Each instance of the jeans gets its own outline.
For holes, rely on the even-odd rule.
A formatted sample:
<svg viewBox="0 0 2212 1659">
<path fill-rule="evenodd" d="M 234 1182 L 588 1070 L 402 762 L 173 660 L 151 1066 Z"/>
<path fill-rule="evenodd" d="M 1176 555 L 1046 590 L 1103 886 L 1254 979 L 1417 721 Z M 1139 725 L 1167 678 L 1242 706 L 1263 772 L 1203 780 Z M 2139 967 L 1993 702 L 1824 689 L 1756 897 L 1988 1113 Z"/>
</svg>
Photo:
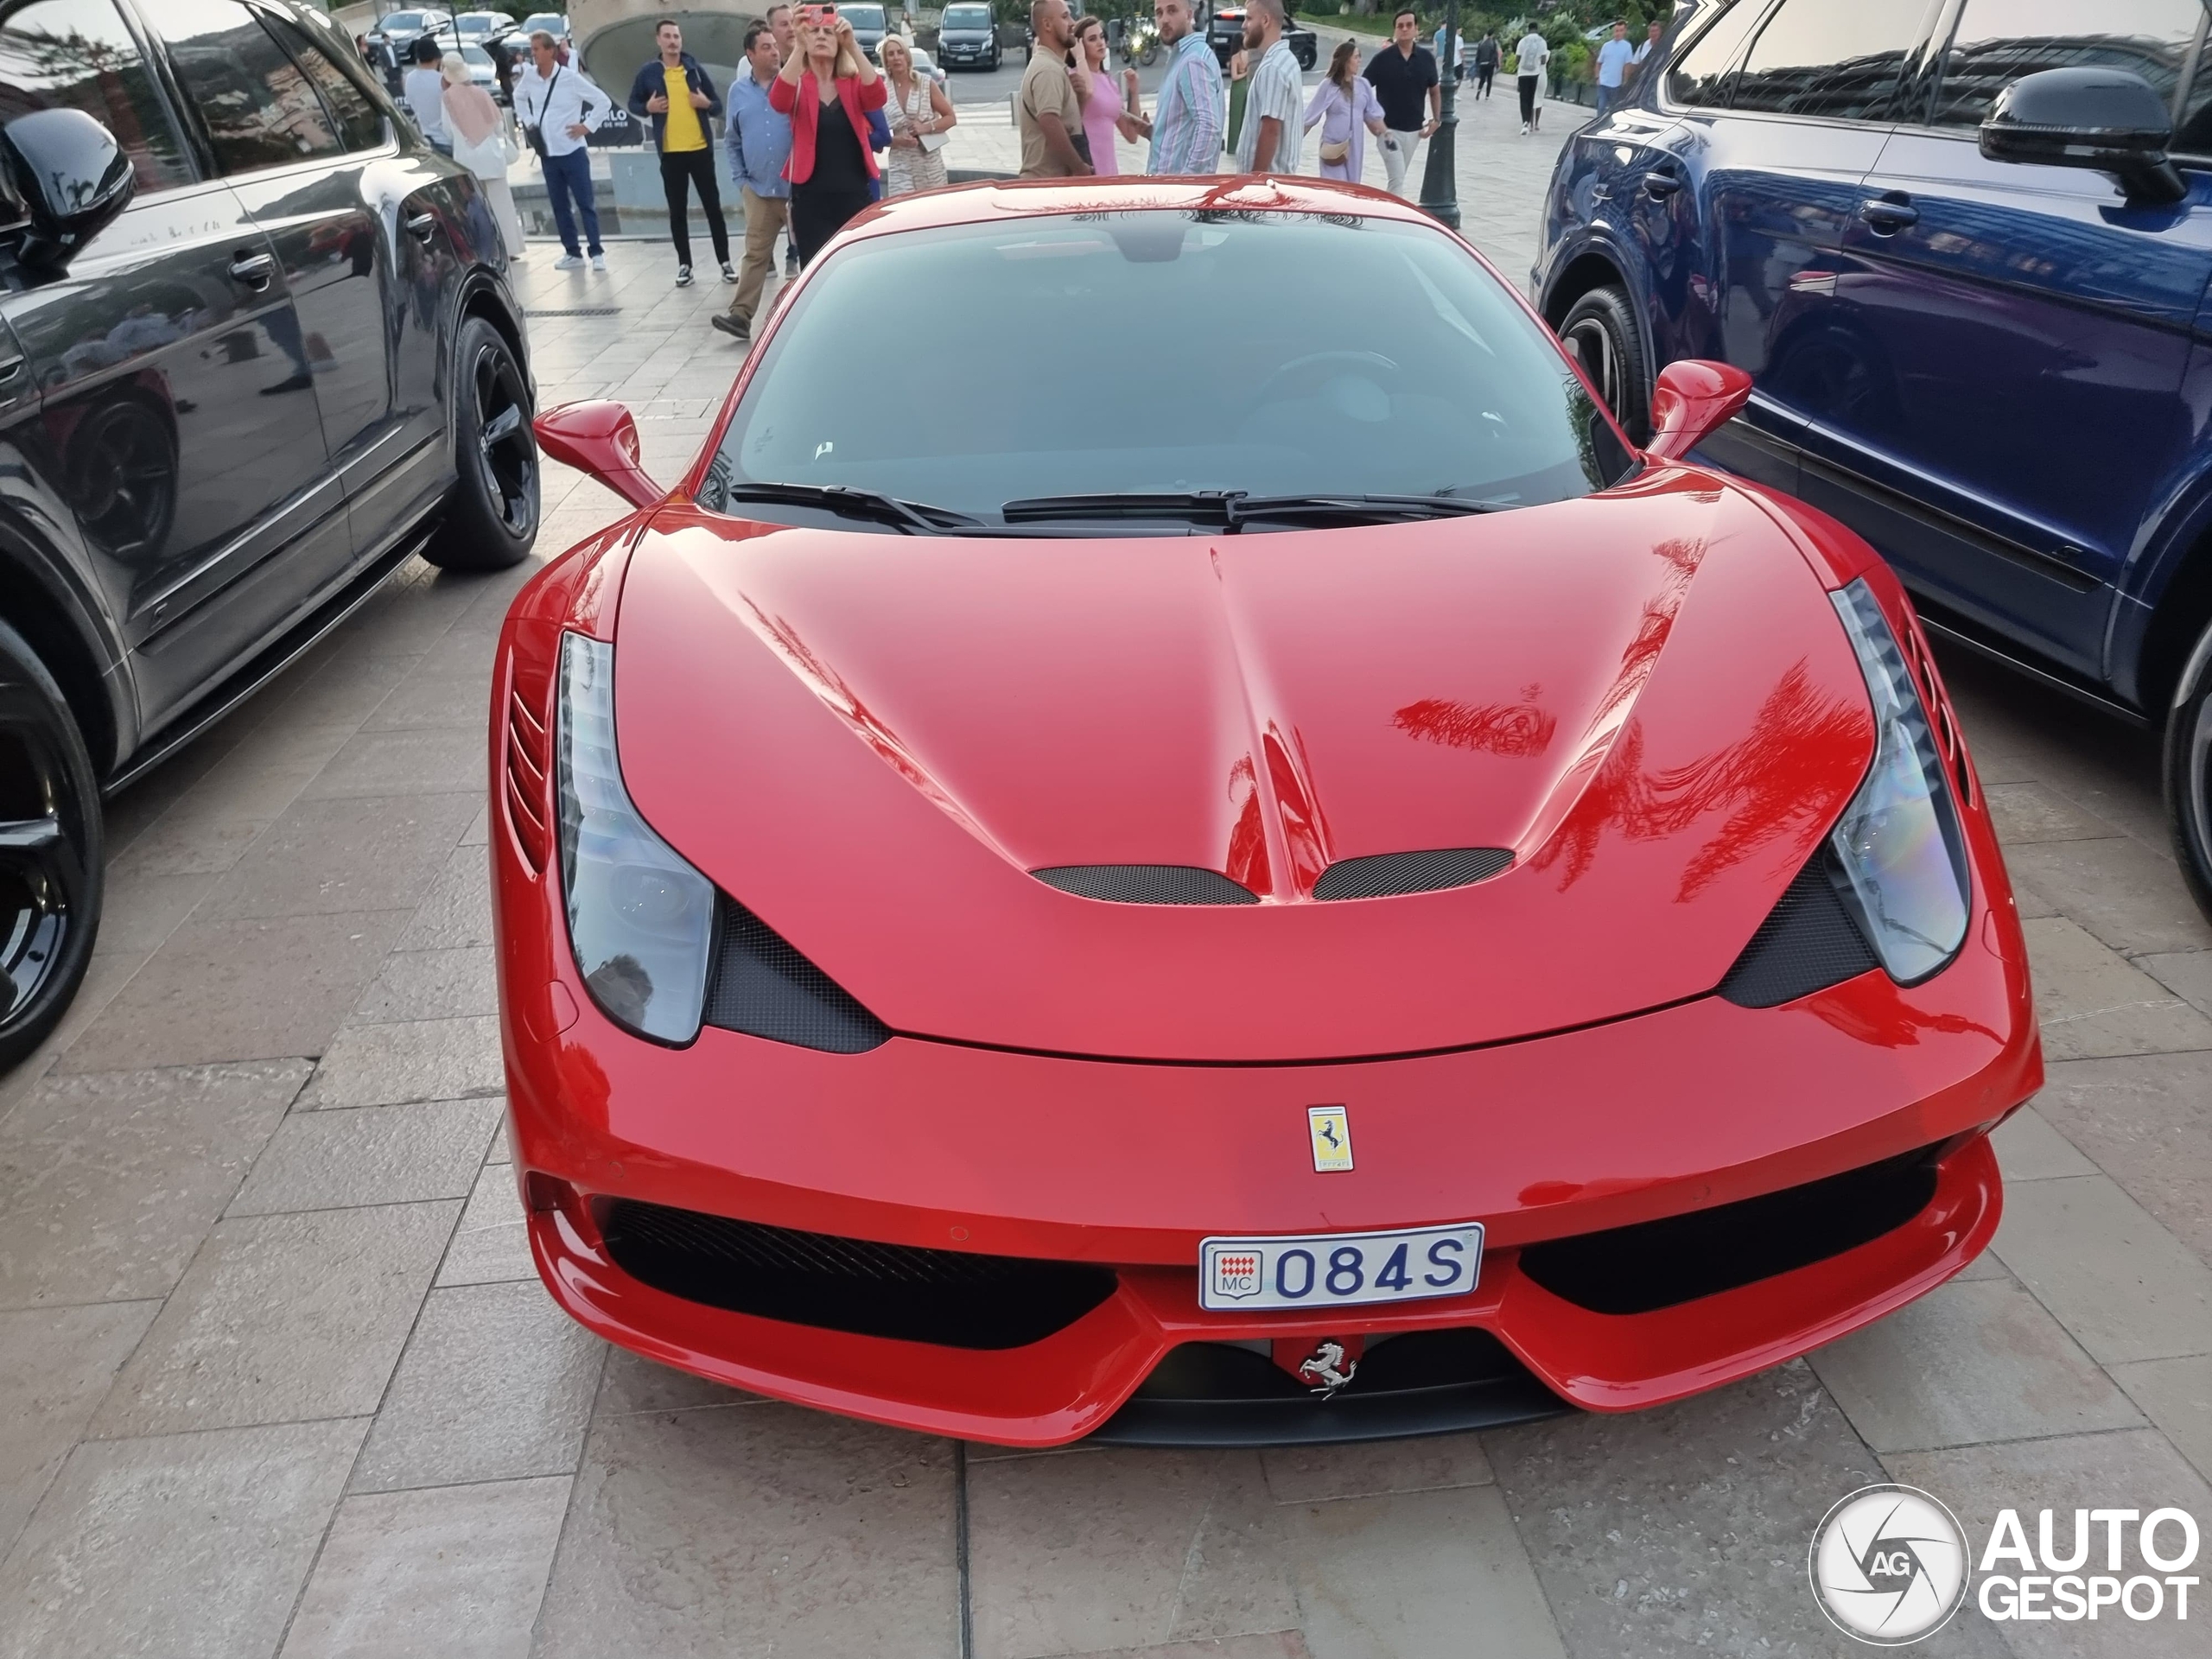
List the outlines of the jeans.
<svg viewBox="0 0 2212 1659">
<path fill-rule="evenodd" d="M 568 154 L 543 157 L 543 167 L 557 232 L 565 251 L 573 257 L 580 252 L 575 214 L 580 214 L 588 251 L 595 256 L 602 251 L 588 150 L 582 146 Z"/>
<path fill-rule="evenodd" d="M 1620 99 L 1622 89 L 1617 86 L 1611 87 L 1600 85 L 1595 88 L 1595 111 L 1597 118 L 1603 118 L 1610 110 Z"/>
<path fill-rule="evenodd" d="M 728 233 L 722 217 L 712 149 L 702 148 L 696 150 L 660 153 L 659 162 L 673 243 L 681 266 L 691 264 L 688 219 L 688 193 L 694 187 L 697 192 L 719 264 L 729 264 Z"/>
</svg>

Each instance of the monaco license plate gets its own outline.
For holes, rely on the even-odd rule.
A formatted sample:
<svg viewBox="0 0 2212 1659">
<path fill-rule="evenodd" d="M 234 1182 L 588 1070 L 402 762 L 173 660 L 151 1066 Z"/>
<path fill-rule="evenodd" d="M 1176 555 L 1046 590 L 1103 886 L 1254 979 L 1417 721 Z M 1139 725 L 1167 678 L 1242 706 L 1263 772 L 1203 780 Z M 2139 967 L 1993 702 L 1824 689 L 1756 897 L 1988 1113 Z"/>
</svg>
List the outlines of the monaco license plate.
<svg viewBox="0 0 2212 1659">
<path fill-rule="evenodd" d="M 1475 1288 L 1484 1230 L 1478 1222 L 1418 1230 L 1298 1236 L 1208 1237 L 1201 1243 L 1200 1302 L 1208 1310 L 1296 1309 L 1390 1303 L 1462 1294 Z"/>
</svg>

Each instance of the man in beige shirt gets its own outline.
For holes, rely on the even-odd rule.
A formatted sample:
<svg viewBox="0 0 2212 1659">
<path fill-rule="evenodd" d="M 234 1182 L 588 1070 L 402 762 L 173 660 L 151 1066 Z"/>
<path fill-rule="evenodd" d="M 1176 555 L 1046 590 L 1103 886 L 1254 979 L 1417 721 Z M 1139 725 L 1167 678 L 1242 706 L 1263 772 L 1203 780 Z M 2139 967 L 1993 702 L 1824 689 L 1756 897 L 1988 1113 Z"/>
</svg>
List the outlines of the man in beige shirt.
<svg viewBox="0 0 2212 1659">
<path fill-rule="evenodd" d="M 1065 60 L 1074 39 L 1068 0 L 1032 0 L 1031 25 L 1034 41 L 1018 100 L 1018 121 L 1021 146 L 1021 178 L 1048 178 L 1090 175 L 1094 169 L 1075 148 L 1072 135 L 1081 130 L 1080 109 Z"/>
</svg>

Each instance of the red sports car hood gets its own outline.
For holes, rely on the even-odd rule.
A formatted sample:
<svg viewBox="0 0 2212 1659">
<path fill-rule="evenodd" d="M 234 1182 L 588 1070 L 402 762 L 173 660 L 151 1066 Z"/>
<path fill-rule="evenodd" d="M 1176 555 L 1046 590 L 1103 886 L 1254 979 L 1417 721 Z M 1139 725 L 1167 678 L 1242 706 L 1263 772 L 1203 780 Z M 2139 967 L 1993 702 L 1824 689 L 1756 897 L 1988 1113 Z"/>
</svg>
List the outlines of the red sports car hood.
<svg viewBox="0 0 2212 1659">
<path fill-rule="evenodd" d="M 1757 502 L 1700 472 L 1669 468 L 1607 496 L 1484 517 L 1347 531 L 1128 539 L 958 540 L 755 526 L 672 507 L 647 531 L 626 574 L 616 637 L 617 721 L 625 778 L 639 810 L 672 844 L 899 1032 L 1036 1050 L 1136 1058 L 1274 1060 L 1370 1056 L 1483 1043 L 1605 1019 L 1712 991 L 1856 786 L 1872 745 L 1868 696 L 1828 598 L 1788 533 Z M 1328 901 L 1313 889 L 1332 863 L 1363 856 L 1471 847 L 1510 850 L 1505 874 L 1449 892 Z M 1072 865 L 1177 865 L 1223 873 L 1262 897 L 1259 905 L 1129 905 L 1071 895 L 1028 873 Z"/>
</svg>

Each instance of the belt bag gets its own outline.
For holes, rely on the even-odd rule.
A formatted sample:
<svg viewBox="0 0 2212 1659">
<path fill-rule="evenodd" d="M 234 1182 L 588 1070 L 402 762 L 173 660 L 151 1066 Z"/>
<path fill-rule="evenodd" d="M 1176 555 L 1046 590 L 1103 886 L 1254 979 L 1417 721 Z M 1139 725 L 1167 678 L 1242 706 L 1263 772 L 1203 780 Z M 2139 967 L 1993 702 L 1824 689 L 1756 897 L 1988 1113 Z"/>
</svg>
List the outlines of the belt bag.
<svg viewBox="0 0 2212 1659">
<path fill-rule="evenodd" d="M 1319 159 L 1325 164 L 1340 165 L 1348 160 L 1351 143 L 1348 137 L 1344 140 L 1323 142 L 1319 147 Z"/>
</svg>

